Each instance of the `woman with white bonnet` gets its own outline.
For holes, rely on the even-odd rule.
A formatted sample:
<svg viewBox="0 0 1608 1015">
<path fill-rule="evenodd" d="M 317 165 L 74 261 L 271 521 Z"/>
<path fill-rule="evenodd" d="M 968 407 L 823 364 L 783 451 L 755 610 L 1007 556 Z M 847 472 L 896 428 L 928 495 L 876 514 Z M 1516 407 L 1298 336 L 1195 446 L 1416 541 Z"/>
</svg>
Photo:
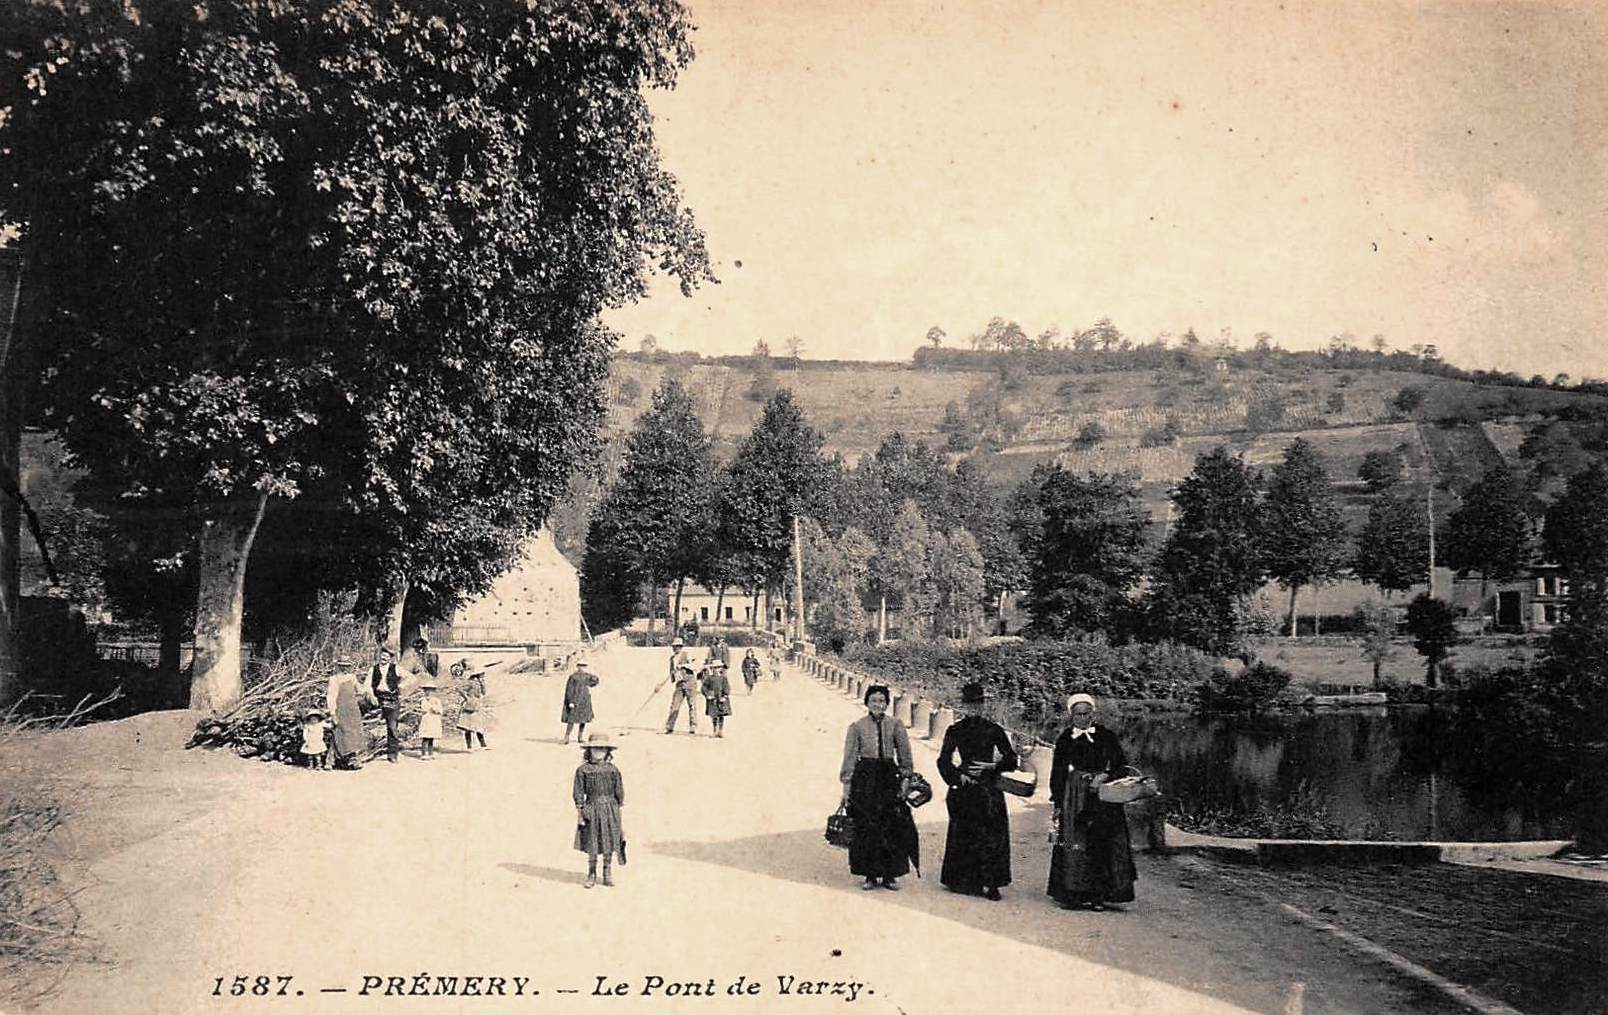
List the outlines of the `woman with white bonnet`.
<svg viewBox="0 0 1608 1015">
<path fill-rule="evenodd" d="M 1050 783 L 1054 829 L 1048 893 L 1066 907 L 1104 911 L 1110 903 L 1133 902 L 1136 873 L 1132 859 L 1123 805 L 1099 801 L 1098 786 L 1121 775 L 1127 760 L 1116 734 L 1093 720 L 1098 706 L 1092 696 L 1078 692 L 1066 700 L 1071 722 L 1055 743 Z"/>
</svg>

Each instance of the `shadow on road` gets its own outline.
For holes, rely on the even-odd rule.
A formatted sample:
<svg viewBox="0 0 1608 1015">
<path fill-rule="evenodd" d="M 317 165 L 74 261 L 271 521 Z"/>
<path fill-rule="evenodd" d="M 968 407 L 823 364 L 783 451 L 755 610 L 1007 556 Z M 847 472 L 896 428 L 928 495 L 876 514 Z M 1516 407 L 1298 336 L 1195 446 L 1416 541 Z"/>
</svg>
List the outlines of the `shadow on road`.
<svg viewBox="0 0 1608 1015">
<path fill-rule="evenodd" d="M 1213 996 L 1231 1003 L 1260 1008 L 1268 1002 L 1266 994 L 1244 990 L 1211 975 L 1188 953 L 1200 951 L 1178 940 L 1187 933 L 1209 949 L 1215 944 L 1199 941 L 1199 929 L 1213 920 L 1196 905 L 1187 926 L 1180 926 L 1170 913 L 1146 912 L 1145 886 L 1169 880 L 1176 890 L 1179 876 L 1166 857 L 1143 853 L 1134 857 L 1140 870 L 1139 901 L 1127 909 L 1097 913 L 1065 910 L 1045 894 L 1048 860 L 1045 838 L 1049 809 L 1046 805 L 1012 816 L 1013 880 L 999 903 L 946 891 L 938 881 L 944 843 L 944 825 L 921 825 L 922 876 L 900 879 L 901 891 L 863 892 L 858 878 L 848 872 L 847 853 L 826 844 L 820 831 L 809 830 L 722 841 L 663 841 L 647 846 L 656 854 L 735 869 L 792 882 L 840 891 L 857 904 L 874 902 L 904 907 L 1029 945 L 1044 948 Z M 1156 954 L 1175 954 L 1177 961 L 1156 963 Z"/>
<path fill-rule="evenodd" d="M 562 884 L 583 885 L 585 878 L 584 871 L 569 869 L 557 869 L 510 862 L 496 865 L 500 868 L 519 875 L 531 877 Z"/>
</svg>

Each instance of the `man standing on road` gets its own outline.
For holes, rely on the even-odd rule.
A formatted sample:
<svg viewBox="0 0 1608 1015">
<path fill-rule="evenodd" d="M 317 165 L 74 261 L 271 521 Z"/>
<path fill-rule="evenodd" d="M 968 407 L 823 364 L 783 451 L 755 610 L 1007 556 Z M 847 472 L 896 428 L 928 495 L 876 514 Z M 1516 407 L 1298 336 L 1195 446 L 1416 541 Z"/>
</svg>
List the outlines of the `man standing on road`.
<svg viewBox="0 0 1608 1015">
<path fill-rule="evenodd" d="M 683 647 L 677 651 L 671 662 L 672 701 L 664 733 L 673 734 L 683 698 L 687 704 L 689 723 L 689 734 L 695 735 L 697 731 L 696 706 L 698 687 L 698 668 L 689 650 Z"/>
<path fill-rule="evenodd" d="M 593 706 L 590 688 L 599 684 L 599 678 L 590 672 L 585 658 L 575 662 L 575 669 L 566 682 L 562 718 L 565 725 L 564 743 L 568 745 L 573 726 L 578 725 L 577 739 L 584 743 L 586 725 L 593 721 Z"/>
<path fill-rule="evenodd" d="M 387 732 L 387 751 L 388 761 L 394 764 L 398 759 L 400 748 L 398 725 L 400 710 L 400 691 L 402 682 L 395 660 L 395 653 L 388 646 L 380 649 L 380 658 L 371 673 L 370 685 L 371 691 L 384 716 Z"/>
</svg>

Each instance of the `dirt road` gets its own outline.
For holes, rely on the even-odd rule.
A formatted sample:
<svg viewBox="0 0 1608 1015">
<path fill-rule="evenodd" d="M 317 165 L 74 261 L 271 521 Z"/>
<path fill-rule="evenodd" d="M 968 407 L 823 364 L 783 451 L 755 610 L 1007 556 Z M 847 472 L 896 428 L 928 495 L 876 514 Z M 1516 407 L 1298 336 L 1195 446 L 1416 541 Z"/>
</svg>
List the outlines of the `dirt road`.
<svg viewBox="0 0 1608 1015">
<path fill-rule="evenodd" d="M 945 824 L 941 799 L 920 811 L 925 876 L 897 892 L 861 892 L 843 853 L 824 844 L 820 828 L 837 801 L 842 732 L 859 705 L 791 670 L 747 696 L 739 683 L 725 739 L 659 734 L 669 698 L 661 691 L 629 729 L 620 728 L 663 673 L 666 650 L 618 649 L 596 658 L 598 728 L 615 732 L 628 796 L 624 814 L 630 859 L 613 888 L 583 889 L 584 856 L 572 850 L 571 777 L 580 752 L 559 742 L 561 677 L 493 677 L 498 722 L 490 751 L 467 753 L 450 741 L 435 762 L 374 763 L 359 773 L 312 773 L 176 749 L 188 716 L 171 713 L 56 735 L 57 764 L 94 782 L 75 818 L 83 860 L 81 904 L 102 962 L 75 968 L 41 1010 L 77 1013 L 269 1012 L 314 1015 L 353 1013 L 768 1011 L 968 1012 L 1133 1011 L 1391 1012 L 1457 1010 L 1254 901 L 1209 889 L 1185 863 L 1144 855 L 1137 904 L 1106 914 L 1060 911 L 1044 896 L 1046 804 L 1011 802 L 1017 879 L 1000 904 L 946 893 L 936 882 Z M 917 763 L 937 785 L 933 747 L 916 741 Z"/>
</svg>

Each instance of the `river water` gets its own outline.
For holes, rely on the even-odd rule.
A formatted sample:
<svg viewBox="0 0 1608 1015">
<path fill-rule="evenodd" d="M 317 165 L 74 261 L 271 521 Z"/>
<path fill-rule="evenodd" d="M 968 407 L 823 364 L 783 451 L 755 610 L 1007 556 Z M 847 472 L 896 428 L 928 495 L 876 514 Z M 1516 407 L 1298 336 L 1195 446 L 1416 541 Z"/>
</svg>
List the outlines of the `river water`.
<svg viewBox="0 0 1608 1015">
<path fill-rule="evenodd" d="M 1129 754 L 1143 770 L 1158 777 L 1166 793 L 1188 807 L 1250 810 L 1288 805 L 1299 798 L 1318 804 L 1348 837 L 1405 840 L 1501 841 L 1569 838 L 1572 820 L 1560 801 L 1504 784 L 1481 747 L 1471 750 L 1439 717 L 1420 708 L 1380 709 L 1250 717 L 1143 717 L 1112 720 Z"/>
</svg>

